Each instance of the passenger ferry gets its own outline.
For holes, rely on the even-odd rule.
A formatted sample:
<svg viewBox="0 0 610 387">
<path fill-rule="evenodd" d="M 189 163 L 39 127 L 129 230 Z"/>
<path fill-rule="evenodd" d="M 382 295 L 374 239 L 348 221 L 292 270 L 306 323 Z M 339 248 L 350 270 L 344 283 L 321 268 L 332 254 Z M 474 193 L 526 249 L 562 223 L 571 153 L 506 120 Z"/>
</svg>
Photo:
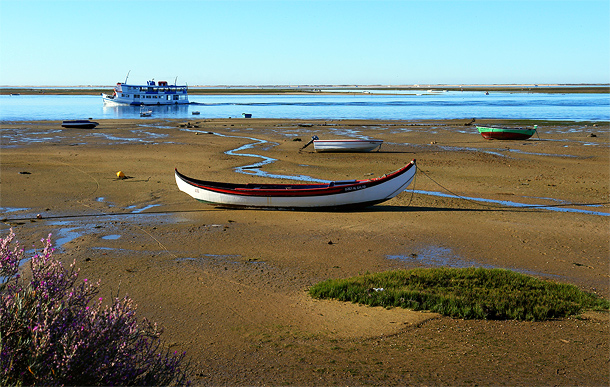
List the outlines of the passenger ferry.
<svg viewBox="0 0 610 387">
<path fill-rule="evenodd" d="M 188 104 L 188 87 L 185 85 L 170 85 L 165 81 L 154 82 L 154 78 L 145 85 L 132 85 L 125 83 L 119 83 L 114 87 L 114 91 L 112 95 L 101 93 L 104 104 L 135 105 L 139 106 L 144 105 L 165 105 Z"/>
</svg>

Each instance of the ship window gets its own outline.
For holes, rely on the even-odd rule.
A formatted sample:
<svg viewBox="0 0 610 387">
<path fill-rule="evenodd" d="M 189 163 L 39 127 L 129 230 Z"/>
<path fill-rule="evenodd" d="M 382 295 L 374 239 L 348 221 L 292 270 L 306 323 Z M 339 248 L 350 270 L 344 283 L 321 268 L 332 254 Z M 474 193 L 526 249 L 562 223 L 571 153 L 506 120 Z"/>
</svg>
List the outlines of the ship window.
<svg viewBox="0 0 610 387">
<path fill-rule="evenodd" d="M 140 95 L 136 95 L 138 94 L 134 95 L 134 98 L 140 98 Z"/>
</svg>

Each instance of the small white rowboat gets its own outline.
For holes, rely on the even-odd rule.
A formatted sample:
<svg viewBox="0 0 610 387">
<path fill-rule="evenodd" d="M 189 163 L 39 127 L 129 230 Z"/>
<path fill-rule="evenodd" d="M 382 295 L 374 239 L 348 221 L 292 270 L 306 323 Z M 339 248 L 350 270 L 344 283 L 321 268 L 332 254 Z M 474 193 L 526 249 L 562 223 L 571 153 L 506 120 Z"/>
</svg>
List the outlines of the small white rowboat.
<svg viewBox="0 0 610 387">
<path fill-rule="evenodd" d="M 381 146 L 384 140 L 370 140 L 348 139 L 343 140 L 315 140 L 313 141 L 315 152 L 369 152 Z"/>
<path fill-rule="evenodd" d="M 413 160 L 401 169 L 377 178 L 362 180 L 334 181 L 329 183 L 318 184 L 237 184 L 205 181 L 189 178 L 175 170 L 175 177 L 179 189 L 200 201 L 221 207 L 316 210 L 327 209 L 344 209 L 366 207 L 386 201 L 394 197 L 406 189 L 415 177 L 417 161 Z"/>
<path fill-rule="evenodd" d="M 313 143 L 316 152 L 369 152 L 379 148 L 382 144 L 384 140 L 370 139 L 369 140 L 355 139 L 320 140 L 315 134 L 310 141 L 301 148 L 302 150 Z"/>
</svg>

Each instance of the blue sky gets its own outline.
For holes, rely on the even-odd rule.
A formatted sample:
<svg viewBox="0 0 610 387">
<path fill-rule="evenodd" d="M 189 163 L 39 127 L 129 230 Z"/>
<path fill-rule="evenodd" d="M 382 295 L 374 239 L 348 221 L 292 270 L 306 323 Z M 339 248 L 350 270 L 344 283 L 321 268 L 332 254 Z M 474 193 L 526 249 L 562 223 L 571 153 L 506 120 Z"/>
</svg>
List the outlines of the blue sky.
<svg viewBox="0 0 610 387">
<path fill-rule="evenodd" d="M 384 1 L 284 1 L 88 0 L 62 1 L 0 0 L 0 85 L 111 85 L 123 80 L 131 69 L 129 82 L 142 83 L 152 78 L 193 85 L 278 85 L 381 84 L 394 85 L 433 84 L 610 83 L 610 0 L 544 1 L 449 1 Z"/>
</svg>

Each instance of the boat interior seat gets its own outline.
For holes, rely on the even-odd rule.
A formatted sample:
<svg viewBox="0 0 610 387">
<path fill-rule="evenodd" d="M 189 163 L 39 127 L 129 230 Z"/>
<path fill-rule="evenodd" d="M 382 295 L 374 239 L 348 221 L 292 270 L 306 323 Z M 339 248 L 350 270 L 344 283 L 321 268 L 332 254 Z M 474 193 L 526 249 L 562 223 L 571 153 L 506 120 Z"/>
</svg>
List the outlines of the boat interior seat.
<svg viewBox="0 0 610 387">
<path fill-rule="evenodd" d="M 334 181 L 330 183 L 329 182 L 329 187 L 332 187 L 336 185 L 344 185 L 353 184 L 357 182 L 356 180 L 342 180 L 340 181 Z"/>
</svg>

